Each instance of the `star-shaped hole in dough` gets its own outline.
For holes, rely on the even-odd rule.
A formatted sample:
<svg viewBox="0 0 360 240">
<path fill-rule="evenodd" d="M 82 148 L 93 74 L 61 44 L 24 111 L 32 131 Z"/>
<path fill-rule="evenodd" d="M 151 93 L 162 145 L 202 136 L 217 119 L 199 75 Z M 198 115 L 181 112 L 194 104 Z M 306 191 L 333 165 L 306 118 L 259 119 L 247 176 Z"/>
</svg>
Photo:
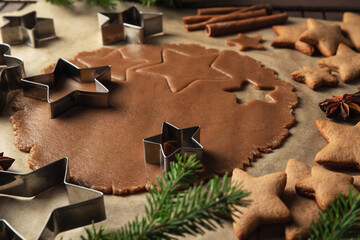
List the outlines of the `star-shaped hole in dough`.
<svg viewBox="0 0 360 240">
<path fill-rule="evenodd" d="M 244 190 L 251 192 L 251 193 L 246 199 L 251 201 L 250 205 L 246 207 L 239 207 L 238 209 L 242 213 L 237 217 L 235 217 L 235 221 L 233 224 L 236 236 L 240 239 L 244 239 L 246 238 L 261 225 L 269 224 L 284 223 L 291 220 L 291 214 L 289 210 L 279 197 L 283 193 L 286 182 L 287 173 L 281 172 L 274 173 L 256 178 L 244 171 L 239 169 L 234 169 L 232 177 L 232 185 L 240 184 Z"/>
<path fill-rule="evenodd" d="M 344 82 L 348 82 L 360 76 L 360 54 L 354 51 L 345 45 L 340 43 L 336 55 L 331 57 L 320 59 L 317 64 L 322 67 L 327 67 L 334 71 L 339 73 L 340 79 Z"/>
<path fill-rule="evenodd" d="M 293 27 L 278 25 L 273 26 L 272 28 L 274 32 L 279 36 L 273 40 L 271 44 L 273 47 L 280 48 L 294 48 L 301 52 L 306 54 L 309 55 L 313 55 L 315 48 L 312 46 L 306 43 L 299 40 L 300 35 L 305 31 L 307 30 L 307 29 L 305 24 L 298 27 Z"/>
<path fill-rule="evenodd" d="M 310 197 L 314 197 L 320 209 L 324 210 L 328 206 L 329 206 L 331 201 L 334 201 L 339 194 L 343 194 L 348 197 L 349 188 L 353 188 L 353 184 L 354 180 L 352 176 L 341 173 L 334 172 L 321 167 L 315 166 L 311 169 L 311 177 L 310 177 L 298 182 L 295 187 L 298 194 Z M 354 189 L 356 192 L 358 190 Z"/>
<path fill-rule="evenodd" d="M 360 170 L 360 149 L 359 145 L 360 141 L 360 122 L 353 126 L 346 125 L 335 123 L 331 121 L 323 119 L 316 119 L 314 122 L 315 125 L 326 140 L 329 144 L 316 154 L 315 160 L 318 164 L 330 167 L 345 168 L 351 167 L 352 168 L 356 168 Z"/>
<path fill-rule="evenodd" d="M 300 70 L 295 71 L 291 73 L 291 78 L 296 81 L 300 82 L 304 82 L 308 87 L 314 90 L 318 88 L 323 85 L 325 86 L 334 87 L 338 85 L 338 81 L 336 77 L 331 74 L 331 70 L 327 68 L 317 68 L 309 66 L 302 66 L 304 67 Z"/>
<path fill-rule="evenodd" d="M 342 30 L 349 38 L 355 46 L 358 51 L 360 51 L 360 16 L 356 14 L 349 12 L 345 12 L 343 15 L 343 21 L 340 25 Z"/>
<path fill-rule="evenodd" d="M 220 80 L 229 79 L 229 77 L 223 73 L 219 71 L 212 68 L 212 64 L 218 56 L 218 54 L 211 54 L 196 56 L 191 56 L 176 52 L 168 49 L 164 49 L 162 55 L 163 53 L 163 62 L 159 64 L 147 67 L 138 70 L 136 71 L 143 72 L 147 72 L 152 74 L 161 75 L 165 77 L 172 92 L 176 92 L 180 91 L 185 88 L 193 82 L 197 80 Z"/>
<path fill-rule="evenodd" d="M 231 39 L 226 40 L 226 45 L 231 46 L 235 46 L 237 47 L 239 51 L 243 51 L 255 49 L 256 50 L 263 50 L 265 49 L 263 45 L 262 43 L 261 45 L 262 40 L 262 36 L 260 35 L 258 35 L 254 37 L 249 37 L 245 35 L 240 33 L 241 34 L 238 34 L 237 38 Z"/>
<path fill-rule="evenodd" d="M 137 65 L 144 63 L 145 61 L 144 59 L 134 58 L 124 58 L 120 52 L 121 51 L 115 50 L 105 55 L 101 58 L 95 59 L 90 55 L 76 56 L 75 59 L 79 62 L 86 65 L 86 66 L 91 67 L 106 65 L 111 65 L 112 67 L 111 71 L 113 80 L 117 80 L 122 81 L 126 80 L 126 72 L 130 68 Z"/>
<path fill-rule="evenodd" d="M 307 29 L 309 29 L 300 35 L 299 39 L 304 42 L 317 47 L 320 52 L 325 56 L 329 57 L 335 55 L 337 49 L 339 44 L 343 43 L 353 48 L 353 43 L 342 35 L 340 25 L 331 25 L 322 23 L 314 19 L 310 18 L 306 20 Z"/>
</svg>

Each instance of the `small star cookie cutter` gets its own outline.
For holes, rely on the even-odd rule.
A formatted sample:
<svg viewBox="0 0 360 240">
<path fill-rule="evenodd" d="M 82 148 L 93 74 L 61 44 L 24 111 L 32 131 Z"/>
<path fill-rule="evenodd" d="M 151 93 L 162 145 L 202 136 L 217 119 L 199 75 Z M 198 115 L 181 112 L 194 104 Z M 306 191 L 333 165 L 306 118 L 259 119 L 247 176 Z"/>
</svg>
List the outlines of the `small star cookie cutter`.
<svg viewBox="0 0 360 240">
<path fill-rule="evenodd" d="M 126 41 L 129 43 L 143 43 L 147 37 L 162 33 L 163 32 L 162 19 L 163 14 L 160 12 L 141 12 L 135 5 L 129 8 L 122 12 L 98 12 L 98 20 L 99 26 L 101 30 L 102 36 L 102 40 L 104 45 L 111 44 L 121 41 Z"/>
<path fill-rule="evenodd" d="M 10 45 L 26 43 L 25 44 L 34 48 L 39 46 L 41 42 L 56 38 L 55 29 L 53 19 L 47 18 L 36 18 L 36 10 L 21 16 L 3 16 L 4 24 L 1 28 L 2 40 Z"/>
<path fill-rule="evenodd" d="M 33 197 L 58 184 L 63 183 L 66 188 L 69 201 L 69 205 L 57 208 L 52 211 L 42 231 L 37 239 L 54 239 L 58 233 L 66 231 L 75 228 L 90 224 L 93 222 L 98 222 L 106 219 L 106 215 L 103 194 L 98 191 L 69 183 L 70 177 L 68 170 L 68 158 L 62 158 L 26 174 L 17 173 L 8 171 L 0 171 L 0 194 L 19 197 Z M 6 221 L 2 220 L 0 223 L 0 239 L 24 239 L 21 235 L 12 228 Z M 1 238 L 2 234 L 7 237 Z M 4 226 L 5 232 L 1 227 Z"/>
<path fill-rule="evenodd" d="M 46 101 L 49 103 L 50 113 L 50 117 L 54 118 L 67 111 L 77 105 L 100 108 L 107 108 L 109 105 L 109 91 L 101 82 L 111 82 L 111 65 L 88 68 L 79 68 L 66 60 L 60 58 L 57 63 L 53 72 L 46 74 L 23 78 L 22 81 L 24 96 L 40 100 Z M 69 93 L 55 100 L 51 100 L 52 91 L 60 81 L 64 81 L 64 77 L 69 78 L 79 83 L 95 83 L 96 90 L 78 90 L 80 89 L 73 90 Z"/>
<path fill-rule="evenodd" d="M 13 90 L 20 89 L 22 86 L 21 80 L 25 75 L 24 65 L 23 61 L 19 58 L 10 55 L 11 49 L 8 44 L 1 43 L 0 46 L 0 113 L 5 109 L 7 97 L 9 92 Z"/>
<path fill-rule="evenodd" d="M 175 155 L 179 153 L 179 154 L 184 155 L 184 154 L 191 155 L 195 154 L 197 159 L 201 161 L 203 154 L 203 147 L 200 143 L 200 126 L 196 126 L 187 128 L 180 129 L 166 122 L 164 122 L 162 126 L 162 133 L 154 136 L 143 139 L 144 147 L 144 153 L 145 163 L 160 165 L 164 171 L 169 171 L 170 167 L 170 162 L 176 161 Z"/>
</svg>

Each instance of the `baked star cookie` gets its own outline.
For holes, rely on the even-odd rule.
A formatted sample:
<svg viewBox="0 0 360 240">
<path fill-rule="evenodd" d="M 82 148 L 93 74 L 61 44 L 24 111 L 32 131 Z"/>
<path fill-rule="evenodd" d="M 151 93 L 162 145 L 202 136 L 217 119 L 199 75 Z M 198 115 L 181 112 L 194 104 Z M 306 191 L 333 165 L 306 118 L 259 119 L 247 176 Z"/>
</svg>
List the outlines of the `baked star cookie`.
<svg viewBox="0 0 360 240">
<path fill-rule="evenodd" d="M 317 119 L 313 122 L 322 135 L 329 144 L 319 152 L 316 154 L 315 160 L 318 164 L 330 167 L 345 168 L 349 167 L 356 168 L 360 170 L 360 149 L 359 145 L 360 139 L 360 122 L 353 126 L 345 125 L 333 122 L 329 120 L 321 119 Z"/>
<path fill-rule="evenodd" d="M 339 46 L 336 55 L 331 57 L 320 59 L 317 64 L 322 67 L 327 67 L 334 71 L 339 73 L 340 79 L 344 82 L 348 82 L 352 80 L 360 77 L 360 54 L 354 51 L 347 46 L 343 44 L 339 44 Z"/>
<path fill-rule="evenodd" d="M 311 170 L 311 176 L 303 180 L 298 182 L 295 186 L 297 193 L 310 197 L 314 197 L 320 209 L 324 210 L 329 205 L 331 201 L 334 201 L 339 194 L 343 194 L 348 197 L 349 188 L 353 188 L 354 178 L 346 174 L 334 172 L 318 166 L 314 166 Z"/>
<path fill-rule="evenodd" d="M 289 210 L 279 197 L 283 193 L 286 182 L 286 173 L 282 172 L 274 173 L 260 177 L 255 178 L 246 172 L 240 169 L 234 169 L 231 181 L 233 185 L 240 184 L 244 190 L 251 192 L 251 194 L 246 198 L 251 201 L 250 205 L 246 207 L 239 207 L 241 214 L 238 213 L 239 217 L 235 217 L 235 221 L 233 225 L 238 240 L 245 239 L 255 230 L 262 225 L 268 224 L 285 223 L 291 221 L 291 214 Z"/>
<path fill-rule="evenodd" d="M 300 82 L 304 82 L 308 87 L 314 90 L 318 88 L 323 85 L 324 86 L 334 87 L 337 86 L 338 82 L 337 78 L 331 74 L 331 70 L 327 68 L 317 68 L 309 66 L 302 66 L 304 67 L 300 70 L 295 71 L 291 73 L 291 78 L 296 81 Z"/>
<path fill-rule="evenodd" d="M 265 49 L 263 45 L 262 43 L 261 45 L 262 37 L 261 35 L 258 35 L 254 37 L 249 37 L 244 34 L 240 34 L 242 33 L 238 34 L 237 38 L 231 39 L 226 40 L 226 45 L 231 46 L 235 46 L 237 47 L 239 51 L 254 50 L 263 50 Z"/>
<path fill-rule="evenodd" d="M 360 51 L 360 16 L 356 14 L 349 12 L 345 12 L 343 15 L 343 21 L 340 25 L 343 32 L 344 31 L 349 38 L 355 46 L 358 51 Z"/>
<path fill-rule="evenodd" d="M 279 36 L 273 40 L 271 44 L 273 47 L 280 48 L 294 48 L 301 52 L 306 54 L 309 55 L 313 55 L 315 48 L 312 46 L 306 43 L 299 40 L 300 35 L 305 31 L 307 30 L 306 25 L 304 24 L 298 27 L 293 27 L 278 25 L 273 26 L 272 28 L 274 32 Z"/>
<path fill-rule="evenodd" d="M 311 176 L 311 168 L 306 164 L 301 162 L 294 159 L 290 159 L 287 164 L 285 171 L 287 175 L 287 181 L 284 192 L 283 198 L 285 203 L 290 210 L 292 215 L 293 221 L 285 226 L 285 238 L 288 240 L 298 239 L 302 238 L 307 237 L 308 233 L 308 229 L 312 221 L 316 221 L 318 217 L 318 213 L 319 209 L 315 201 L 310 199 L 305 198 L 300 196 L 296 193 L 295 185 L 300 181 Z"/>
<path fill-rule="evenodd" d="M 322 23 L 314 19 L 310 18 L 306 20 L 306 25 L 308 30 L 301 34 L 299 39 L 304 42 L 317 47 L 320 52 L 325 56 L 329 57 L 335 55 L 337 49 L 339 44 L 343 43 L 353 48 L 353 43 L 342 35 L 340 26 L 336 25 L 331 25 Z"/>
</svg>

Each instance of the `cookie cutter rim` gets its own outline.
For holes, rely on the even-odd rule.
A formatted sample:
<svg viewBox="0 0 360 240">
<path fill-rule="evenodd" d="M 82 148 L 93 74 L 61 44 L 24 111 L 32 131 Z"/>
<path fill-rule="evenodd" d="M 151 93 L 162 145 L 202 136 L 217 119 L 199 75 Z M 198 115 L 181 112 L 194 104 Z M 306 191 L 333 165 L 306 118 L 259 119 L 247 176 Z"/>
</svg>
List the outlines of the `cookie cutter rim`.
<svg viewBox="0 0 360 240">
<path fill-rule="evenodd" d="M 9 224 L 5 219 L 0 219 L 0 239 L 8 239 L 17 240 L 21 240 L 25 239 Z"/>
<path fill-rule="evenodd" d="M 160 165 L 162 169 L 168 172 L 170 169 L 170 162 L 176 161 L 175 155 L 179 153 L 182 155 L 186 154 L 191 155 L 195 154 L 198 160 L 202 161 L 203 153 L 203 147 L 200 143 L 200 126 L 196 126 L 185 128 L 180 129 L 171 124 L 167 122 L 163 122 L 162 126 L 162 130 L 161 134 L 156 135 L 143 139 L 144 147 L 144 161 L 147 163 Z M 175 136 L 176 140 L 179 145 L 179 147 L 169 155 L 166 155 L 164 151 L 163 143 L 174 137 Z"/>
<path fill-rule="evenodd" d="M 79 105 L 84 106 L 101 108 L 105 108 L 109 106 L 109 91 L 101 82 L 111 82 L 111 65 L 87 68 L 80 68 L 65 59 L 60 58 L 57 63 L 53 72 L 24 78 L 21 79 L 23 87 L 24 96 L 48 102 L 50 111 L 50 118 L 54 118 L 74 107 Z M 58 99 L 52 101 L 50 98 L 50 91 L 56 84 L 59 78 L 64 75 L 80 83 L 94 82 L 96 87 L 96 91 L 82 90 L 74 90 Z"/>
<path fill-rule="evenodd" d="M 2 112 L 6 105 L 7 96 L 10 91 L 22 88 L 22 84 L 21 80 L 25 75 L 24 63 L 22 59 L 11 55 L 11 48 L 9 44 L 4 43 L 0 43 L 0 64 L 7 67 L 2 68 L 0 72 L 0 112 Z"/>
<path fill-rule="evenodd" d="M 151 36 L 157 35 L 163 33 L 163 27 L 162 22 L 163 12 L 144 12 L 140 11 L 136 5 L 134 5 L 121 12 L 98 12 L 98 23 L 101 30 L 103 46 L 104 45 L 112 44 L 121 41 L 126 41 L 129 43 L 144 43 L 145 39 Z"/>
<path fill-rule="evenodd" d="M 103 193 L 98 191 L 69 183 L 70 177 L 68 169 L 68 158 L 63 158 L 48 164 L 29 173 L 17 173 L 9 171 L 0 171 L 0 194 L 11 196 L 26 197 L 32 197 L 60 183 L 65 185 L 69 201 L 69 205 L 56 208 L 51 212 L 38 238 L 43 240 L 48 239 L 54 239 L 56 235 L 62 232 L 82 226 L 101 221 L 106 219 L 106 215 L 104 201 Z M 5 221 L 9 228 L 18 239 L 24 239 L 12 226 Z"/>
<path fill-rule="evenodd" d="M 55 31 L 54 23 L 53 19 L 49 18 L 37 18 L 36 16 L 37 14 L 35 10 L 30 12 L 19 16 L 3 16 L 4 25 L 1 28 L 3 42 L 6 42 L 11 45 L 21 44 L 25 44 L 34 48 L 39 47 L 41 42 L 53 39 L 57 37 Z"/>
</svg>

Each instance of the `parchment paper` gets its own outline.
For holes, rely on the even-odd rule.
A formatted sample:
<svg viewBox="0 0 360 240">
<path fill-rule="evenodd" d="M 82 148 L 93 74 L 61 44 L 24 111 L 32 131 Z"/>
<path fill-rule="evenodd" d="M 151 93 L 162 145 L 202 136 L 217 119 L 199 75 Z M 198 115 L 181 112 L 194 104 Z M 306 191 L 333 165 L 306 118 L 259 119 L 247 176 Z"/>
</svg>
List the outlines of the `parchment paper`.
<svg viewBox="0 0 360 240">
<path fill-rule="evenodd" d="M 325 114 L 318 107 L 319 102 L 334 95 L 357 92 L 358 80 L 350 84 L 345 84 L 341 82 L 337 88 L 323 88 L 316 92 L 308 88 L 305 84 L 297 83 L 290 79 L 290 72 L 299 69 L 304 65 L 316 66 L 316 61 L 323 56 L 311 57 L 294 50 L 284 49 L 275 49 L 270 46 L 271 42 L 276 36 L 270 27 L 263 30 L 246 33 L 250 36 L 262 34 L 266 51 L 256 51 L 242 52 L 241 54 L 250 56 L 261 61 L 265 65 L 277 71 L 280 79 L 291 82 L 296 88 L 299 99 L 299 104 L 294 113 L 297 123 L 291 130 L 291 134 L 285 141 L 282 147 L 269 154 L 264 154 L 253 163 L 252 167 L 247 168 L 248 172 L 255 176 L 259 176 L 278 171 L 283 171 L 290 157 L 304 162 L 311 166 L 317 165 L 313 160 L 317 152 L 327 144 L 313 124 L 313 120 L 317 118 L 325 118 Z M 102 9 L 81 3 L 77 3 L 74 10 L 70 10 L 49 4 L 41 0 L 30 8 L 25 9 L 22 13 L 35 9 L 40 17 L 49 17 L 54 19 L 58 39 L 49 42 L 41 48 L 32 48 L 25 45 L 12 46 L 12 55 L 22 58 L 25 63 L 26 72 L 28 76 L 38 74 L 42 68 L 57 61 L 58 58 L 70 58 L 80 51 L 96 49 L 102 47 L 101 37 L 97 21 L 97 12 Z M 27 239 L 34 239 L 38 236 L 52 209 L 66 204 L 67 200 L 64 187 L 59 186 L 43 193 L 31 200 L 25 199 L 14 199 L 0 195 L 0 217 L 5 219 Z M 207 37 L 204 31 L 188 32 L 183 27 L 182 16 L 195 15 L 195 10 L 150 8 L 139 6 L 142 11 L 162 11 L 164 15 L 163 23 L 165 36 L 150 38 L 147 43 L 151 44 L 174 43 L 197 43 L 212 48 L 237 50 L 232 47 L 225 46 L 225 39 L 232 38 L 236 35 L 214 38 Z M 141 217 L 144 213 L 145 193 L 125 197 L 113 196 L 105 196 L 107 220 L 99 223 L 109 229 L 116 229 L 136 216 Z M 4 151 L 5 155 L 17 158 L 11 170 L 21 172 L 29 172 L 26 162 L 27 154 L 19 151 L 14 145 L 14 138 L 9 119 L 10 113 L 0 116 L 0 151 Z M 225 223 L 224 228 L 218 230 L 199 237 L 186 237 L 186 239 L 214 239 L 231 240 L 236 239 L 231 223 Z M 261 227 L 253 234 L 252 239 L 283 239 L 283 232 L 282 227 L 272 227 Z M 251 86 L 247 86 L 246 97 L 242 95 L 241 99 L 249 100 L 253 98 L 263 99 L 267 91 L 254 90 Z M 59 239 L 62 235 L 66 239 L 79 239 L 80 234 L 84 234 L 83 227 L 58 235 Z M 304 23 L 305 19 L 295 18 L 290 18 L 288 25 L 299 25 Z M 133 4 L 127 3 L 119 3 L 117 10 L 122 11 Z M 111 47 L 123 47 L 126 43 L 119 43 Z"/>
</svg>

